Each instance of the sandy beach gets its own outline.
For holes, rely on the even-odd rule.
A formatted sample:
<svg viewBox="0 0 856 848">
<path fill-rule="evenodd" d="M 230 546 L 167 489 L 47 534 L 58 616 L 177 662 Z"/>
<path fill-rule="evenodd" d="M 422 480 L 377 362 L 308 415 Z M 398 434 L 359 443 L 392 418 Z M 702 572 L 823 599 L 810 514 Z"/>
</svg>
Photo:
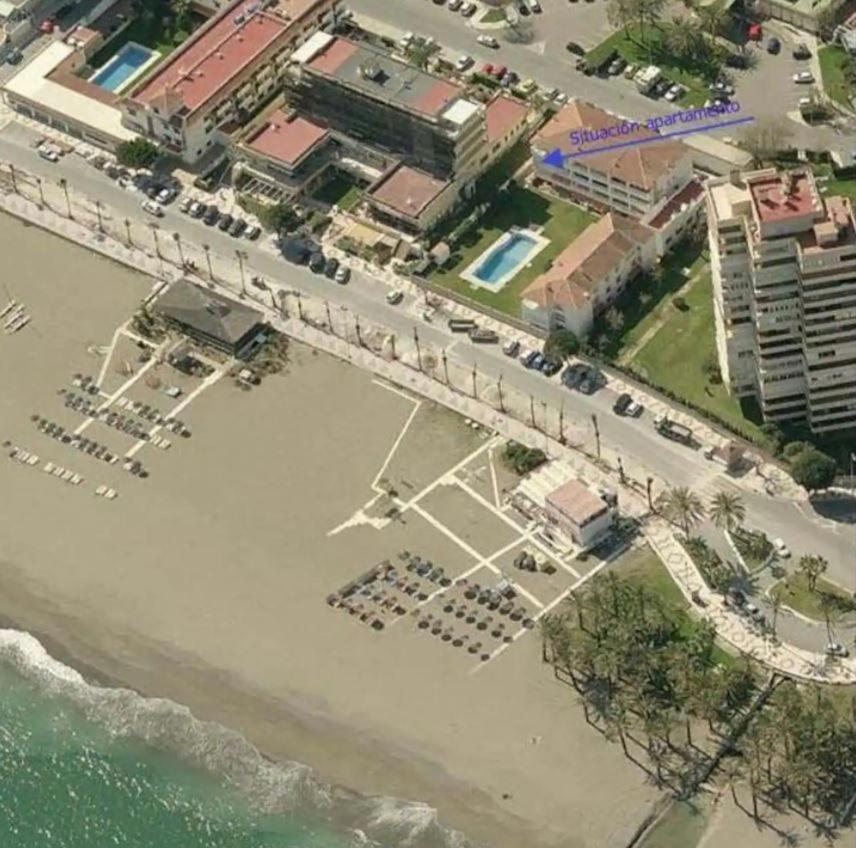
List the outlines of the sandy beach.
<svg viewBox="0 0 856 848">
<path fill-rule="evenodd" d="M 243 734 L 268 756 L 309 763 L 324 780 L 365 792 L 418 800 L 438 810 L 441 821 L 489 848 L 605 848 L 625 846 L 660 795 L 613 745 L 585 723 L 571 693 L 541 663 L 537 634 L 522 639 L 476 672 L 470 656 L 429 639 L 404 619 L 380 634 L 324 603 L 327 595 L 384 559 L 409 548 L 458 575 L 474 563 L 467 552 L 420 514 L 411 511 L 381 529 L 353 517 L 372 497 L 371 483 L 383 470 L 405 499 L 478 450 L 484 440 L 451 414 L 422 405 L 346 364 L 294 344 L 286 370 L 246 393 L 225 378 L 199 396 L 182 415 L 194 435 L 161 452 L 146 446 L 139 455 L 151 474 L 142 481 L 39 434 L 29 418 L 38 413 L 71 423 L 56 394 L 74 372 L 96 374 L 104 360 L 91 346 L 105 345 L 151 287 L 152 281 L 5 216 L 0 221 L 0 248 L 14 272 L 3 295 L 27 302 L 33 325 L 15 336 L 0 335 L 0 436 L 87 476 L 86 487 L 71 488 L 40 472 L 3 459 L 0 463 L 0 495 L 5 506 L 0 544 L 0 616 L 64 649 L 69 664 L 148 694 L 172 699 Z M 423 504 L 483 556 L 503 547 L 514 534 L 490 513 L 476 514 L 457 488 L 437 485 Z M 115 487 L 120 496 L 110 503 L 91 494 L 98 482 Z M 97 424 L 103 441 L 120 436 Z M 393 453 L 393 447 L 411 417 L 410 429 Z M 111 369 L 110 388 L 122 382 Z"/>
</svg>

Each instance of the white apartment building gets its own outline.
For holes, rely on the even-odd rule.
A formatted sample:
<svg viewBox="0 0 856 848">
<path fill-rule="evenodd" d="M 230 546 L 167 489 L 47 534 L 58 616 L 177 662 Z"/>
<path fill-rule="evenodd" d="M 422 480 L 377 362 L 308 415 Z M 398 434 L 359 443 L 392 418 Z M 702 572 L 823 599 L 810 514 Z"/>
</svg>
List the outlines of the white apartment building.
<svg viewBox="0 0 856 848">
<path fill-rule="evenodd" d="M 806 421 L 814 432 L 821 433 L 856 426 L 856 225 L 850 201 L 842 197 L 821 197 L 810 169 L 785 172 L 768 169 L 714 179 L 706 185 L 706 195 L 718 354 L 724 382 L 736 396 L 756 398 L 767 421 Z"/>
</svg>

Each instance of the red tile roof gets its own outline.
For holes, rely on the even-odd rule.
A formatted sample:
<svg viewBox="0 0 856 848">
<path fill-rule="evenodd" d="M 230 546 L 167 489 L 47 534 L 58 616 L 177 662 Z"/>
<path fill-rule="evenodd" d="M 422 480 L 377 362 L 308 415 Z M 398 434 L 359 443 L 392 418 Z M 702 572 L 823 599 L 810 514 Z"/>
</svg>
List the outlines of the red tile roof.
<svg viewBox="0 0 856 848">
<path fill-rule="evenodd" d="M 399 165 L 386 175 L 370 190 L 369 197 L 407 216 L 418 216 L 449 184 L 408 166 Z"/>
<path fill-rule="evenodd" d="M 805 216 L 812 212 L 817 200 L 812 179 L 804 172 L 785 172 L 781 175 L 751 181 L 749 185 L 758 219 L 764 223 L 785 220 Z"/>
<path fill-rule="evenodd" d="M 308 66 L 322 73 L 332 75 L 352 56 L 360 50 L 357 44 L 338 37 L 328 45 L 324 50 L 319 53 L 309 62 Z"/>
<path fill-rule="evenodd" d="M 648 223 L 653 228 L 660 229 L 668 223 L 684 204 L 692 204 L 703 194 L 704 189 L 700 181 L 694 179 L 669 199 L 663 207 Z"/>
<path fill-rule="evenodd" d="M 489 142 L 494 142 L 500 139 L 511 129 L 526 119 L 528 112 L 528 107 L 523 103 L 506 95 L 500 94 L 487 105 L 486 112 L 486 128 Z"/>
<path fill-rule="evenodd" d="M 295 164 L 316 145 L 328 136 L 328 130 L 298 116 L 286 114 L 281 110 L 277 110 L 270 117 L 266 124 L 246 143 L 247 147 L 262 154 L 291 165 Z"/>
<path fill-rule="evenodd" d="M 251 64 L 290 27 L 289 23 L 277 16 L 261 11 L 249 14 L 243 23 L 237 24 L 234 19 L 249 6 L 258 4 L 257 0 L 247 0 L 228 9 L 183 49 L 179 49 L 134 95 L 134 99 L 149 105 L 168 89 L 179 96 L 185 107 L 192 112 L 211 98 L 230 80 Z"/>
<path fill-rule="evenodd" d="M 444 81 L 437 81 L 425 94 L 413 103 L 414 109 L 429 115 L 438 115 L 461 94 L 460 86 Z"/>
</svg>

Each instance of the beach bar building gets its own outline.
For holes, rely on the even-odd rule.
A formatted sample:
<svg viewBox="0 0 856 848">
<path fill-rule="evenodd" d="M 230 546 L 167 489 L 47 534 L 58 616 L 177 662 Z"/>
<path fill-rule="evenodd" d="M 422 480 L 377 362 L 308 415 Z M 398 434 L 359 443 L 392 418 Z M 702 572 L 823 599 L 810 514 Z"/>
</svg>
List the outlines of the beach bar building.
<svg viewBox="0 0 856 848">
<path fill-rule="evenodd" d="M 260 311 L 237 302 L 183 279 L 176 282 L 157 298 L 153 306 L 154 312 L 190 338 L 239 358 L 247 359 L 264 339 L 267 326 Z"/>
<path fill-rule="evenodd" d="M 589 548 L 607 535 L 613 528 L 616 512 L 616 499 L 609 495 L 603 495 L 592 490 L 584 483 L 578 479 L 571 479 L 547 495 L 545 502 L 545 510 L 548 520 L 556 526 L 558 530 L 583 548 Z"/>
</svg>

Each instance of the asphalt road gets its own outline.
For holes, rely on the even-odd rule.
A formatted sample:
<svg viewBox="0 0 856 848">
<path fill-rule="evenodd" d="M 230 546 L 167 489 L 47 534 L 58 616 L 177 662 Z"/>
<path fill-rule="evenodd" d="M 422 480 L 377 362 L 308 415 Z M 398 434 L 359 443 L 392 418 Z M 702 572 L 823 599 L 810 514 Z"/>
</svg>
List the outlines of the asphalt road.
<svg viewBox="0 0 856 848">
<path fill-rule="evenodd" d="M 272 283 L 327 299 L 335 310 L 344 309 L 390 329 L 402 338 L 411 338 L 416 327 L 423 344 L 447 350 L 450 362 L 471 369 L 475 362 L 482 376 L 502 377 L 507 389 L 535 396 L 537 409 L 545 402 L 554 412 L 563 404 L 567 421 L 588 426 L 592 413 L 597 413 L 603 444 L 618 447 L 628 467 L 638 464 L 674 485 L 688 485 L 704 496 L 734 484 L 712 463 L 704 459 L 701 452 L 664 439 L 654 430 L 649 412 L 637 419 L 622 418 L 611 413 L 616 394 L 608 387 L 589 397 L 564 388 L 557 378 L 550 380 L 505 357 L 496 346 L 477 346 L 450 333 L 444 323 L 426 323 L 418 317 L 421 309 L 412 297 L 397 307 L 386 304 L 387 284 L 366 274 L 355 271 L 348 286 L 336 285 L 302 267 L 291 265 L 259 244 L 240 242 L 247 255 L 248 273 L 259 273 Z M 856 526 L 815 514 L 807 506 L 743 492 L 751 524 L 765 529 L 771 537 L 783 537 L 797 558 L 801 553 L 819 553 L 830 561 L 829 578 L 856 589 Z M 37 157 L 33 145 L 36 133 L 12 123 L 0 135 L 0 158 L 53 183 L 63 176 L 75 193 L 98 199 L 112 212 L 115 228 L 125 216 L 144 226 L 149 220 L 140 207 L 140 196 L 122 189 L 76 154 L 70 154 L 54 165 Z M 201 259 L 201 244 L 208 244 L 221 261 L 232 261 L 237 241 L 180 213 L 174 203 L 159 221 L 163 244 L 169 244 L 169 234 L 178 231 L 188 253 L 195 246 Z"/>
</svg>

